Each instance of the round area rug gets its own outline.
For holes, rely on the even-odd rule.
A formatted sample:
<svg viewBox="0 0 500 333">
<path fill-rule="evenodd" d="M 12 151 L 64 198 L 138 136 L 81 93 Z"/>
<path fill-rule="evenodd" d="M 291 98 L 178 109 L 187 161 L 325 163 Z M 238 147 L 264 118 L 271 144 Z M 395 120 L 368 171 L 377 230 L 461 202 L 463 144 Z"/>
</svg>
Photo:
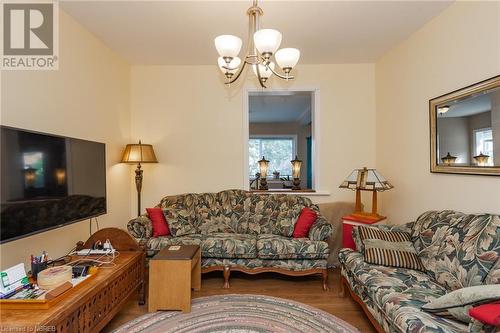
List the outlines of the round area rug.
<svg viewBox="0 0 500 333">
<path fill-rule="evenodd" d="M 301 303 L 280 298 L 258 295 L 220 295 L 193 299 L 191 313 L 183 313 L 175 311 L 163 311 L 147 314 L 130 321 L 113 332 L 118 333 L 168 333 L 172 332 L 179 333 L 187 332 L 192 333 L 220 333 L 225 332 L 244 333 L 319 332 L 329 332 L 348 333 L 359 332 L 356 328 L 342 320 L 326 312 Z"/>
</svg>

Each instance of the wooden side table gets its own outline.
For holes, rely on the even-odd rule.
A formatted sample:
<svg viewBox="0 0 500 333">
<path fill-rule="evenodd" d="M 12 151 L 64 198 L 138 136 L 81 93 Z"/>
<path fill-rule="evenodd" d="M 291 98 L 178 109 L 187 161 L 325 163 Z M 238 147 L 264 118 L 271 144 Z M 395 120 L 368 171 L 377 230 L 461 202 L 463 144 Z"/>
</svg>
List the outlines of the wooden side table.
<svg viewBox="0 0 500 333">
<path fill-rule="evenodd" d="M 191 287 L 195 290 L 200 290 L 201 286 L 201 252 L 198 245 L 181 245 L 178 250 L 172 250 L 173 246 L 166 247 L 149 261 L 149 286 L 148 309 L 150 313 L 159 310 L 180 310 L 184 312 L 191 312 Z"/>
<path fill-rule="evenodd" d="M 387 218 L 380 219 L 376 219 L 366 218 L 352 215 L 342 216 L 343 236 L 343 248 L 350 248 L 356 251 L 356 246 L 352 236 L 352 231 L 354 226 L 365 225 L 370 225 L 379 223 L 384 222 Z"/>
</svg>

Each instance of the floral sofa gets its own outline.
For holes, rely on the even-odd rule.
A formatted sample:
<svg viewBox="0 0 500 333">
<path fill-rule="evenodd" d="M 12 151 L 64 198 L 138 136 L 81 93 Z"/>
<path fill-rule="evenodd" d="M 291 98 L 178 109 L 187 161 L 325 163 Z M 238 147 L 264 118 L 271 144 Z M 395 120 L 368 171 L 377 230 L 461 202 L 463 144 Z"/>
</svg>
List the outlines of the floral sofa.
<svg viewBox="0 0 500 333">
<path fill-rule="evenodd" d="M 467 324 L 425 312 L 420 308 L 425 304 L 451 291 L 465 287 L 486 284 L 500 284 L 500 215 L 467 215 L 459 212 L 447 210 L 447 211 L 430 211 L 423 214 L 415 222 L 398 226 L 375 225 L 382 230 L 406 231 L 411 234 L 412 242 L 426 271 L 422 272 L 408 269 L 379 266 L 364 262 L 363 254 L 349 249 L 342 249 L 339 255 L 341 264 L 342 288 L 346 285 L 354 298 L 363 308 L 378 331 L 393 332 L 497 332 L 494 327 L 487 327 L 476 321 Z M 362 249 L 362 244 L 356 227 L 353 231 L 357 249 Z"/>
<path fill-rule="evenodd" d="M 162 208 L 170 228 L 171 236 L 152 237 L 152 224 L 146 214 L 130 221 L 127 226 L 129 233 L 133 236 L 145 247 L 148 257 L 155 255 L 158 251 L 166 246 L 185 244 L 195 244 L 200 246 L 202 257 L 202 272 L 218 270 L 224 271 L 225 287 L 229 287 L 229 276 L 231 269 L 253 274 L 266 271 L 271 271 L 291 275 L 323 274 L 323 286 L 326 290 L 327 272 L 327 259 L 329 255 L 329 247 L 326 241 L 332 232 L 332 227 L 320 213 L 318 207 L 305 197 L 282 194 L 263 195 L 241 190 L 227 190 L 216 193 L 186 194 L 164 197 L 157 206 Z M 303 207 L 308 207 L 318 213 L 318 218 L 312 226 L 307 238 L 291 238 L 295 223 Z"/>
</svg>

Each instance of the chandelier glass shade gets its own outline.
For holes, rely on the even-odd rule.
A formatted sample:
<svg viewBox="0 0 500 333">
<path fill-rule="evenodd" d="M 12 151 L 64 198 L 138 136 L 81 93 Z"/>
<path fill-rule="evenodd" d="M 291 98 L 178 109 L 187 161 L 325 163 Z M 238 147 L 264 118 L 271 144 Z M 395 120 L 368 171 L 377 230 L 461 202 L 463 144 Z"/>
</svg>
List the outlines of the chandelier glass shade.
<svg viewBox="0 0 500 333">
<path fill-rule="evenodd" d="M 271 62 L 266 66 L 262 64 L 254 65 L 253 66 L 253 71 L 256 76 L 258 76 L 259 75 L 258 70 L 260 73 L 260 76 L 263 82 L 267 81 L 267 80 L 272 74 L 272 70 L 274 70 L 275 66 L 273 62 Z"/>
<path fill-rule="evenodd" d="M 219 57 L 218 60 L 218 65 L 222 72 L 231 76 L 235 74 L 241 63 L 241 59 L 237 57 L 232 58 L 232 59 L 229 64 L 227 64 L 223 57 Z"/>
<path fill-rule="evenodd" d="M 241 49 L 242 44 L 242 40 L 238 37 L 231 35 L 222 35 L 215 38 L 215 45 L 218 52 L 223 58 L 232 58 L 237 57 Z"/>
<path fill-rule="evenodd" d="M 259 18 L 263 15 L 263 11 L 258 5 L 256 0 L 254 0 L 252 6 L 246 11 L 249 18 L 249 35 L 246 53 L 242 59 L 238 58 L 242 45 L 242 41 L 239 37 L 231 35 L 221 35 L 215 38 L 214 42 L 216 49 L 220 56 L 217 61 L 219 68 L 226 77 L 228 85 L 238 80 L 244 70 L 246 65 L 251 65 L 254 73 L 258 79 L 261 86 L 266 89 L 265 83 L 273 74 L 281 79 L 288 80 L 295 78 L 290 73 L 299 61 L 300 55 L 300 50 L 293 48 L 287 48 L 279 49 L 282 39 L 282 33 L 273 29 L 259 29 Z M 275 69 L 275 63 L 280 67 L 283 73 L 278 73 Z M 274 55 L 275 61 L 271 60 Z"/>
</svg>

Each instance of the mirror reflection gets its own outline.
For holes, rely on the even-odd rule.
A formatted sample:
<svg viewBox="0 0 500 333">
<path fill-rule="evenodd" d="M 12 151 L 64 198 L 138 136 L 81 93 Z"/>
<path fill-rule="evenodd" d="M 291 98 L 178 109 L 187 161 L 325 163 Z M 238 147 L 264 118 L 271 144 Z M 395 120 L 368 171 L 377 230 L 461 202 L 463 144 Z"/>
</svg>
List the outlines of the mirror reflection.
<svg viewBox="0 0 500 333">
<path fill-rule="evenodd" d="M 500 88 L 497 88 L 464 98 L 439 104 L 436 108 L 437 124 L 437 164 L 445 166 L 461 166 L 488 167 L 500 166 Z"/>
</svg>

